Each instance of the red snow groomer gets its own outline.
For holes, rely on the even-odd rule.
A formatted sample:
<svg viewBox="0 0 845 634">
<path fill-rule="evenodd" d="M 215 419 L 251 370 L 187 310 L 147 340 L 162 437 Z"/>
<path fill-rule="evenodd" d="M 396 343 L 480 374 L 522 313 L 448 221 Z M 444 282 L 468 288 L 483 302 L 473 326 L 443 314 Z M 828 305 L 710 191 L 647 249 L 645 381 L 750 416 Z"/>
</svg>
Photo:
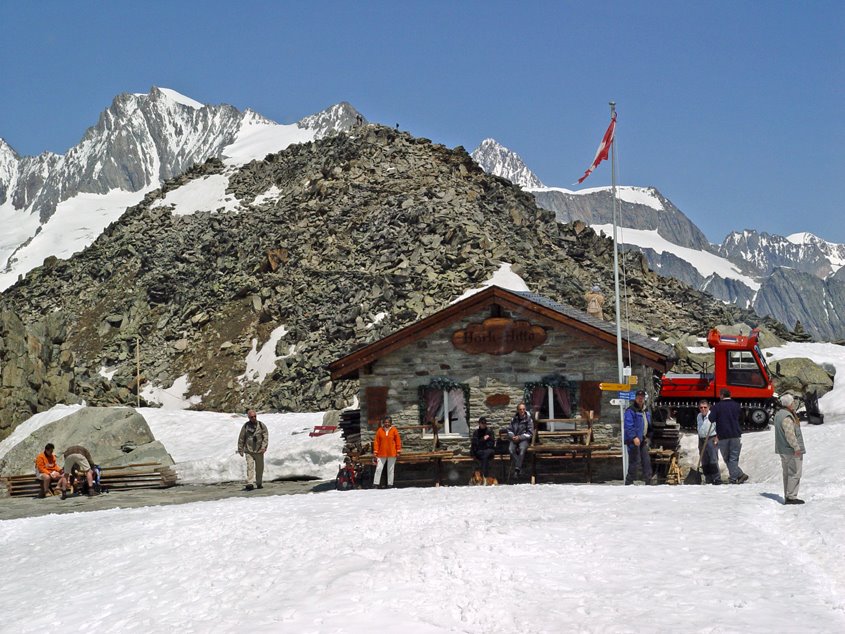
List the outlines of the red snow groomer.
<svg viewBox="0 0 845 634">
<path fill-rule="evenodd" d="M 699 373 L 691 374 L 668 373 L 654 376 L 656 397 L 655 406 L 661 411 L 663 419 L 673 411 L 680 426 L 685 429 L 695 429 L 699 401 L 705 399 L 713 403 L 719 400 L 719 393 L 722 388 L 728 388 L 731 393 L 731 398 L 740 404 L 743 414 L 742 424 L 745 429 L 754 430 L 765 429 L 774 410 L 776 402 L 771 374 L 758 345 L 759 330 L 754 328 L 749 335 L 723 335 L 714 327 L 708 332 L 707 343 L 714 352 L 714 364 L 712 368 L 706 363 Z"/>
</svg>

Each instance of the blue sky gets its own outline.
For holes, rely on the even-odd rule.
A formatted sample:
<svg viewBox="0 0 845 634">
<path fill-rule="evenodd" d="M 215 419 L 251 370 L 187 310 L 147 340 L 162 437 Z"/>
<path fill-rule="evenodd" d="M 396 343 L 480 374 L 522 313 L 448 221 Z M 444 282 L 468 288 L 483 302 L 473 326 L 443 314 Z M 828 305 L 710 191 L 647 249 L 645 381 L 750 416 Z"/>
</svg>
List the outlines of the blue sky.
<svg viewBox="0 0 845 634">
<path fill-rule="evenodd" d="M 172 88 L 203 103 L 230 103 L 286 124 L 345 99 L 369 118 L 448 145 L 471 149 L 488 136 L 518 152 L 545 184 L 571 188 L 591 160 L 609 119 L 608 100 L 619 103 L 618 143 L 620 184 L 656 186 L 717 243 L 731 230 L 749 228 L 783 235 L 807 230 L 831 241 L 845 243 L 845 224 L 841 188 L 845 175 L 845 124 L 841 115 L 845 86 L 845 3 L 840 0 L 797 2 L 760 1 L 496 2 L 219 2 L 0 2 L 0 24 L 5 25 L 0 59 L 0 135 L 22 155 L 68 151 L 119 92 L 146 92 L 154 85 Z M 583 186 L 609 185 L 610 169 L 603 164 Z"/>
</svg>

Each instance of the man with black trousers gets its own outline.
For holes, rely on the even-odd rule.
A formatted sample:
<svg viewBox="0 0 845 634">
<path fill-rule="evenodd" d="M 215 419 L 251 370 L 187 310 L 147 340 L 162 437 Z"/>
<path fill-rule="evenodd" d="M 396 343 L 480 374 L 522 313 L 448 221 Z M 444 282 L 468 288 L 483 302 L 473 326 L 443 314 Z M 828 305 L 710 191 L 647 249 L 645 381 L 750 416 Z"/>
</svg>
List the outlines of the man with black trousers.
<svg viewBox="0 0 845 634">
<path fill-rule="evenodd" d="M 728 469 L 729 475 L 729 483 L 734 484 L 741 484 L 747 481 L 748 477 L 739 466 L 739 459 L 741 451 L 741 407 L 736 401 L 732 400 L 730 390 L 723 387 L 720 391 L 720 401 L 713 405 L 709 414 L 709 420 L 716 423 L 716 435 L 713 442 L 719 449 Z"/>
<path fill-rule="evenodd" d="M 489 463 L 495 454 L 495 440 L 492 431 L 488 428 L 486 417 L 481 416 L 478 421 L 478 428 L 471 438 L 471 452 L 473 456 L 480 461 L 482 474 L 486 479 L 489 474 Z"/>
<path fill-rule="evenodd" d="M 624 416 L 624 439 L 628 456 L 628 466 L 625 481 L 626 486 L 633 484 L 638 467 L 642 470 L 643 481 L 647 484 L 654 484 L 653 472 L 651 466 L 649 452 L 649 438 L 651 430 L 651 417 L 645 406 L 645 400 L 646 392 L 640 388 L 636 393 L 634 401 L 626 410 Z"/>
</svg>

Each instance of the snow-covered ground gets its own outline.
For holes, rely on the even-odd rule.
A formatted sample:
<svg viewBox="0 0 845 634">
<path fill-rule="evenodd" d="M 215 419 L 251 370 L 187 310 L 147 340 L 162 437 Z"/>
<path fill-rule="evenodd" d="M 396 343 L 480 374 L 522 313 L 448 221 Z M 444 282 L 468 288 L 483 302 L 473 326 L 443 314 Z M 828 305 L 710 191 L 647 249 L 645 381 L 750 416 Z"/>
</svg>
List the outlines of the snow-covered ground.
<svg viewBox="0 0 845 634">
<path fill-rule="evenodd" d="M 155 438 L 163 443 L 173 459 L 180 484 L 211 484 L 243 480 L 246 474 L 245 459 L 236 453 L 238 433 L 246 420 L 246 415 L 173 409 L 139 408 L 138 412 L 145 418 Z M 292 477 L 334 478 L 342 461 L 342 439 L 340 433 L 309 438 L 309 432 L 323 421 L 323 412 L 282 414 L 261 413 L 258 418 L 268 426 L 270 441 L 265 458 L 264 480 Z M 35 415 L 15 429 L 11 435 L 0 443 L 0 459 L 10 449 L 38 428 L 78 410 L 80 406 L 57 406 L 48 411 Z"/>
<path fill-rule="evenodd" d="M 325 632 L 401 631 L 407 634 L 439 632 L 845 632 L 845 462 L 840 457 L 845 441 L 845 368 L 845 348 L 820 344 L 789 344 L 773 354 L 809 356 L 838 366 L 834 392 L 820 401 L 827 423 L 803 428 L 808 451 L 800 493 L 806 506 L 782 506 L 782 483 L 772 430 L 745 435 L 741 464 L 752 480 L 741 486 L 662 486 L 562 485 L 414 488 L 233 499 L 180 505 L 47 516 L 0 522 L 4 591 L 0 596 L 0 632 L 34 632 L 60 628 L 64 631 Z M 244 417 L 200 412 L 141 410 L 184 472 L 224 471 L 233 451 L 233 440 Z M 331 442 L 294 432 L 319 423 L 320 415 L 261 415 L 277 445 L 296 455 L 295 443 Z M 43 598 L 45 583 L 82 580 L 68 602 Z"/>
</svg>

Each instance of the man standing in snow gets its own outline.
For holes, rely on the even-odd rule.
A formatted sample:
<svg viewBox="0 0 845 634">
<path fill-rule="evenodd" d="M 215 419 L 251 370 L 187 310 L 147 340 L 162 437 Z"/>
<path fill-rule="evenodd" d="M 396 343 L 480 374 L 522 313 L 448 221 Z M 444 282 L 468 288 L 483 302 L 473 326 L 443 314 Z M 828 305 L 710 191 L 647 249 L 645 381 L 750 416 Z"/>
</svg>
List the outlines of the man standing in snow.
<svg viewBox="0 0 845 634">
<path fill-rule="evenodd" d="M 380 482 L 385 463 L 387 466 L 387 487 L 392 489 L 394 481 L 395 465 L 398 457 L 401 453 L 402 445 L 398 431 L 392 425 L 392 419 L 388 416 L 383 419 L 381 425 L 376 432 L 373 448 L 376 464 L 373 486 L 381 488 Z"/>
<path fill-rule="evenodd" d="M 709 420 L 709 402 L 706 400 L 701 400 L 699 404 L 699 413 L 697 416 L 697 427 L 699 443 L 699 450 L 701 458 L 701 467 L 704 474 L 706 483 L 717 485 L 722 485 L 718 462 L 718 451 L 715 444 L 715 440 L 716 432 L 714 423 Z"/>
<path fill-rule="evenodd" d="M 256 412 L 251 409 L 247 412 L 248 420 L 241 429 L 238 441 L 238 453 L 242 456 L 246 455 L 247 473 L 246 483 L 244 490 L 249 491 L 254 488 L 263 489 L 264 455 L 268 446 L 269 435 L 267 428 L 261 421 L 257 420 Z"/>
<path fill-rule="evenodd" d="M 792 395 L 786 394 L 781 397 L 780 401 L 783 408 L 776 413 L 774 418 L 775 436 L 775 452 L 780 455 L 783 470 L 784 504 L 801 504 L 805 502 L 797 497 L 801 477 L 805 447 L 800 427 L 800 423 L 794 412 L 794 399 Z"/>
<path fill-rule="evenodd" d="M 644 482 L 648 485 L 652 483 L 653 474 L 650 461 L 648 440 L 651 424 L 650 412 L 646 411 L 644 403 L 646 394 L 645 390 L 640 389 L 636 391 L 634 402 L 626 410 L 624 416 L 624 441 L 627 449 L 628 459 L 628 466 L 625 481 L 626 486 L 633 484 L 638 468 L 641 468 Z"/>
<path fill-rule="evenodd" d="M 741 428 L 740 424 L 741 408 L 739 404 L 732 400 L 730 391 L 726 388 L 721 388 L 720 393 L 721 400 L 712 407 L 709 414 L 709 420 L 716 423 L 716 435 L 714 442 L 718 447 L 729 471 L 729 480 L 731 484 L 741 484 L 747 481 L 748 477 L 739 466 L 739 459 L 741 451 Z"/>
<path fill-rule="evenodd" d="M 588 315 L 603 320 L 603 306 L 605 299 L 598 285 L 593 285 L 590 291 L 585 294 L 586 308 Z"/>
<path fill-rule="evenodd" d="M 513 467 L 513 473 L 517 479 L 519 479 L 525 455 L 534 433 L 533 420 L 524 403 L 520 403 L 515 414 L 508 425 L 507 432 L 510 441 L 509 450 L 511 458 L 511 463 Z"/>
</svg>

